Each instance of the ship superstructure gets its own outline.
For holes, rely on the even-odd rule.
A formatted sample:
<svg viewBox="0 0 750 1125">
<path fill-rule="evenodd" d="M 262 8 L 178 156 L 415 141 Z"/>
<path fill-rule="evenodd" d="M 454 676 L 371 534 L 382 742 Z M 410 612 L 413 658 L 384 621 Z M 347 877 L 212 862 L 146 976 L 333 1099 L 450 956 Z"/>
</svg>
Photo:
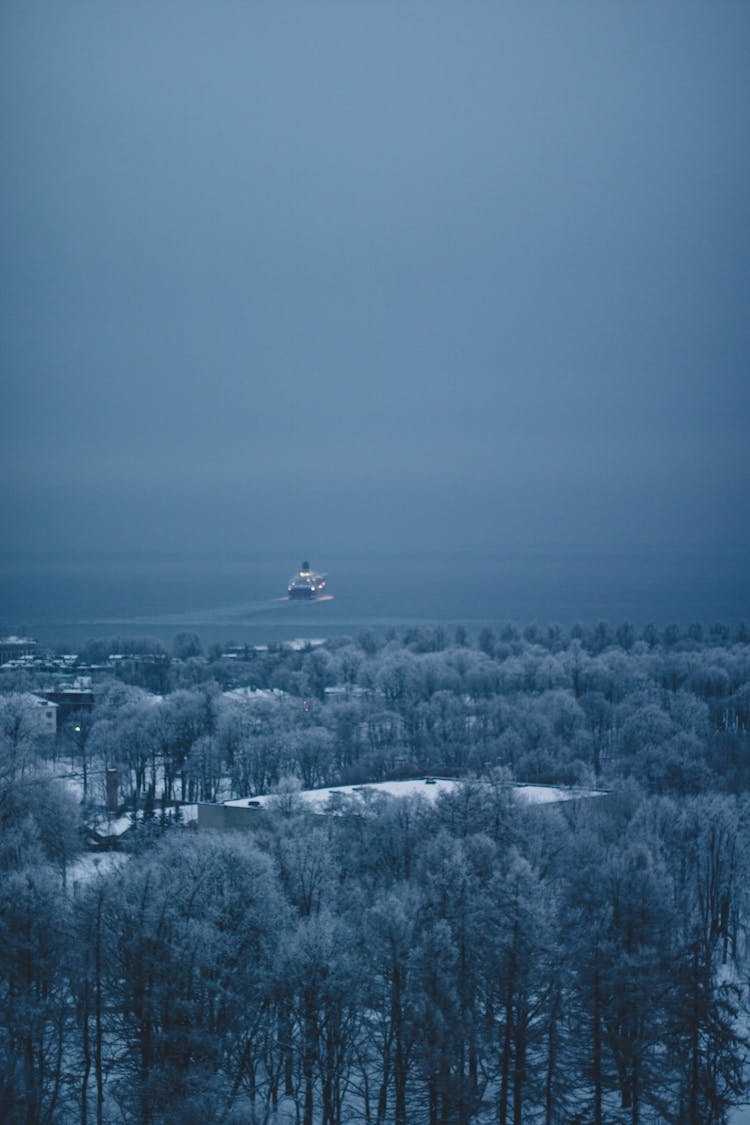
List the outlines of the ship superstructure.
<svg viewBox="0 0 750 1125">
<path fill-rule="evenodd" d="M 326 585 L 326 574 L 316 572 L 311 569 L 309 563 L 306 559 L 302 564 L 301 569 L 289 579 L 288 590 L 289 598 L 310 600 L 320 596 Z"/>
</svg>

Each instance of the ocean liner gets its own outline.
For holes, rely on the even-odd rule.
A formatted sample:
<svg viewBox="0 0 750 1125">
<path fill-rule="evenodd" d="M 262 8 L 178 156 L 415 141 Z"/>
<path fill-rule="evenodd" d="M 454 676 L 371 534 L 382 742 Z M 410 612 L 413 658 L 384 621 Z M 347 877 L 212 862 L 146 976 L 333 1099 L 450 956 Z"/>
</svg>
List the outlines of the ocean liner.
<svg viewBox="0 0 750 1125">
<path fill-rule="evenodd" d="M 310 563 L 306 559 L 302 564 L 301 569 L 289 579 L 288 590 L 289 598 L 310 600 L 319 596 L 325 588 L 327 575 L 310 570 Z"/>
</svg>

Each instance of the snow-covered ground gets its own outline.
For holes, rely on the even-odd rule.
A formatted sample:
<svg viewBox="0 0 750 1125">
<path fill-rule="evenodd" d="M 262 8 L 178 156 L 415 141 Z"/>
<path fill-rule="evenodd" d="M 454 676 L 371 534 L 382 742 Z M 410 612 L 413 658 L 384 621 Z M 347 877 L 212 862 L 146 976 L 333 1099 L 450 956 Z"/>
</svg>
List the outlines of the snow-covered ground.
<svg viewBox="0 0 750 1125">
<path fill-rule="evenodd" d="M 74 890 L 87 885 L 99 877 L 107 877 L 115 873 L 127 862 L 128 857 L 126 853 L 118 852 L 102 852 L 92 853 L 88 852 L 82 855 L 72 864 L 67 868 L 66 879 L 68 887 Z"/>
</svg>

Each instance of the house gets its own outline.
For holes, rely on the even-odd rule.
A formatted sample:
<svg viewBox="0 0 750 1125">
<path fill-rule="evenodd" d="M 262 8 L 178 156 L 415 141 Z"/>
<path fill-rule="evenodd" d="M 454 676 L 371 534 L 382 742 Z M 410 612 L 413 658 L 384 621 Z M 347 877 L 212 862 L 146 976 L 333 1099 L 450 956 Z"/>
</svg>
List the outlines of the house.
<svg viewBox="0 0 750 1125">
<path fill-rule="evenodd" d="M 34 713 L 38 720 L 38 726 L 41 733 L 55 735 L 59 728 L 58 705 L 44 697 L 36 694 L 30 694 L 30 700 L 34 707 Z"/>
<path fill-rule="evenodd" d="M 58 719 L 59 725 L 64 724 L 71 715 L 80 711 L 92 711 L 94 704 L 94 693 L 92 689 L 90 677 L 78 677 L 70 684 L 62 684 L 44 691 L 44 699 L 58 706 Z"/>
<path fill-rule="evenodd" d="M 0 638 L 0 665 L 26 657 L 33 657 L 37 654 L 38 642 L 32 638 L 13 635 Z"/>
<path fill-rule="evenodd" d="M 86 826 L 86 843 L 92 850 L 119 850 L 127 838 L 134 831 L 134 821 L 131 815 L 113 816 L 102 816 L 92 823 Z"/>
</svg>

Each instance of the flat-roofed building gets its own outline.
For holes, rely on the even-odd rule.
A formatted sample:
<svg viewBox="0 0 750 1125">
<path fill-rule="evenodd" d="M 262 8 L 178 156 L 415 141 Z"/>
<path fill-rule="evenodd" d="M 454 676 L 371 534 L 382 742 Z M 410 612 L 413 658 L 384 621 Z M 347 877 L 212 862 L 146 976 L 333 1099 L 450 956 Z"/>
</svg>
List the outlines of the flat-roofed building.
<svg viewBox="0 0 750 1125">
<path fill-rule="evenodd" d="M 31 638 L 13 635 L 0 638 L 0 665 L 25 657 L 37 655 L 38 645 L 37 641 Z"/>
<path fill-rule="evenodd" d="M 423 778 L 338 786 L 307 790 L 289 790 L 232 800 L 219 804 L 198 804 L 198 827 L 220 829 L 253 829 L 262 822 L 259 814 L 278 811 L 293 807 L 312 814 L 334 816 L 357 815 L 373 802 L 419 796 L 432 804 L 443 794 L 456 793 L 465 782 L 461 779 L 456 779 L 428 776 Z M 514 800 L 523 806 L 551 805 L 567 801 L 604 796 L 605 792 L 601 790 L 527 784 L 509 785 Z"/>
<path fill-rule="evenodd" d="M 43 695 L 46 700 L 57 705 L 59 712 L 59 723 L 63 725 L 72 714 L 82 711 L 89 711 L 93 709 L 95 699 L 90 677 L 78 677 L 70 684 L 62 684 L 44 691 Z"/>
</svg>

